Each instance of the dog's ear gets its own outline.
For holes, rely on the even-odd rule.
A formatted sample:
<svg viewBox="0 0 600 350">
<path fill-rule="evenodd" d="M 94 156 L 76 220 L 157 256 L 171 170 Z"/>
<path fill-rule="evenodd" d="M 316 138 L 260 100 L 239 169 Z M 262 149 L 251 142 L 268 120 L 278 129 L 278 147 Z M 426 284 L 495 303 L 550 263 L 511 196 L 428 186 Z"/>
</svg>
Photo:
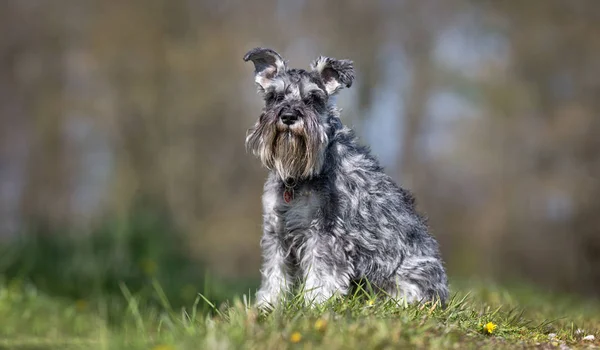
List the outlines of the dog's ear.
<svg viewBox="0 0 600 350">
<path fill-rule="evenodd" d="M 244 57 L 244 61 L 252 61 L 255 67 L 255 81 L 262 90 L 265 90 L 272 82 L 275 77 L 285 72 L 286 68 L 286 64 L 282 57 L 278 53 L 273 50 L 265 48 L 254 48 L 247 53 Z"/>
<path fill-rule="evenodd" d="M 354 80 L 354 71 L 353 62 L 349 60 L 339 60 L 332 58 L 321 56 L 311 63 L 312 70 L 320 75 L 327 92 L 329 95 L 333 95 L 343 88 L 351 86 Z"/>
</svg>

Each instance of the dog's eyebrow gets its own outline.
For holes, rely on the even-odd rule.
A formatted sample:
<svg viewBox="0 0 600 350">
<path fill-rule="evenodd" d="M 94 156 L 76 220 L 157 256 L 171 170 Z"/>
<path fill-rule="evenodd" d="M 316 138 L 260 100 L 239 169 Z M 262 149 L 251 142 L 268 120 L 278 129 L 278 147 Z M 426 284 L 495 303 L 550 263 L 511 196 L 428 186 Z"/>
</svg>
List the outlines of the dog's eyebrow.
<svg viewBox="0 0 600 350">
<path fill-rule="evenodd" d="M 323 91 L 318 85 L 311 81 L 303 81 L 301 87 L 302 85 L 302 92 L 305 94 L 307 94 L 313 91 Z"/>
</svg>

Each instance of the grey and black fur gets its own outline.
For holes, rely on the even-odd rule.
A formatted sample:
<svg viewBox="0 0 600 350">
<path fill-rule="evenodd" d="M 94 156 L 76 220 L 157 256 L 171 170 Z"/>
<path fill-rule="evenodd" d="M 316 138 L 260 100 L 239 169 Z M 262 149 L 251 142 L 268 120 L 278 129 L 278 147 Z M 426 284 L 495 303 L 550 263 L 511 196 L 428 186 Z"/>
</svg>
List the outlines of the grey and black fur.
<svg viewBox="0 0 600 350">
<path fill-rule="evenodd" d="M 261 243 L 263 254 L 262 283 L 257 295 L 257 303 L 262 306 L 276 305 L 281 296 L 303 281 L 307 301 L 320 303 L 333 296 L 346 294 L 355 281 L 364 280 L 393 297 L 412 302 L 430 301 L 438 298 L 444 303 L 448 297 L 447 279 L 436 241 L 429 233 L 425 220 L 415 211 L 415 201 L 410 193 L 395 184 L 366 147 L 360 145 L 354 133 L 341 122 L 333 97 L 342 89 L 351 86 L 354 79 L 354 70 L 352 61 L 320 57 L 311 64 L 311 70 L 291 69 L 279 54 L 270 49 L 256 48 L 246 54 L 243 60 L 254 62 L 255 80 L 265 100 L 265 106 L 256 124 L 249 131 L 245 144 L 270 171 L 264 187 L 263 199 L 264 231 Z"/>
</svg>

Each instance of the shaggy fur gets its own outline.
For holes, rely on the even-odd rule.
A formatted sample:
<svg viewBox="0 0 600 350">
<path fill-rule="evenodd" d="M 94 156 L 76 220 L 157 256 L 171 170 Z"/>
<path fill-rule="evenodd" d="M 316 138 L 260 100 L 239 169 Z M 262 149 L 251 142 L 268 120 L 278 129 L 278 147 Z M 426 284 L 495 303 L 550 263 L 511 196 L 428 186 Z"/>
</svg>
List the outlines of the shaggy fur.
<svg viewBox="0 0 600 350">
<path fill-rule="evenodd" d="M 265 100 L 265 106 L 257 123 L 248 133 L 246 145 L 270 171 L 265 185 L 263 198 L 264 232 L 261 242 L 263 253 L 262 284 L 257 294 L 257 303 L 262 306 L 275 305 L 282 295 L 303 281 L 307 301 L 320 303 L 333 296 L 347 294 L 354 282 L 365 279 L 394 298 L 402 298 L 409 302 L 429 301 L 438 298 L 444 303 L 448 296 L 447 279 L 436 241 L 428 232 L 425 220 L 415 211 L 415 201 L 409 192 L 396 185 L 366 148 L 360 145 L 353 131 L 343 125 L 332 97 L 342 89 L 351 86 L 355 77 L 352 61 L 320 57 L 311 65 L 312 70 L 290 69 L 280 55 L 271 49 L 255 48 L 243 58 L 255 64 L 255 81 Z"/>
</svg>

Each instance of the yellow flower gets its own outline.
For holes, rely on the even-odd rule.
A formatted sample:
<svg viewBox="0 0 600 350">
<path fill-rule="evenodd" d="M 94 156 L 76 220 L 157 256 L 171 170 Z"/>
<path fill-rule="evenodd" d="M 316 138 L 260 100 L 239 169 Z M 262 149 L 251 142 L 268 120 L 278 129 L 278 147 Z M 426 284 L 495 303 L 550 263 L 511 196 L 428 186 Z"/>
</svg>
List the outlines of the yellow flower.
<svg viewBox="0 0 600 350">
<path fill-rule="evenodd" d="M 78 299 L 75 303 L 75 306 L 78 311 L 83 311 L 87 308 L 87 304 L 88 305 L 86 301 L 82 299 Z"/>
<path fill-rule="evenodd" d="M 374 300 L 370 300 L 368 301 L 367 302 L 368 307 L 369 306 L 373 306 L 374 304 Z"/>
<path fill-rule="evenodd" d="M 157 264 L 153 261 L 149 259 L 144 259 L 140 264 L 143 271 L 146 275 L 151 276 L 155 275 L 155 274 L 157 270 Z"/>
<path fill-rule="evenodd" d="M 302 335 L 298 332 L 293 332 L 290 337 L 290 341 L 293 343 L 297 343 L 301 341 L 302 337 Z"/>
<path fill-rule="evenodd" d="M 164 344 L 160 344 L 152 348 L 152 350 L 174 350 L 175 348 L 169 345 Z"/>
<path fill-rule="evenodd" d="M 491 322 L 489 322 L 483 326 L 483 332 L 487 334 L 492 334 L 495 330 L 497 327 L 497 325 Z"/>
<path fill-rule="evenodd" d="M 315 322 L 314 327 L 317 331 L 323 331 L 326 329 L 327 325 L 327 321 L 324 319 L 319 319 Z"/>
</svg>

